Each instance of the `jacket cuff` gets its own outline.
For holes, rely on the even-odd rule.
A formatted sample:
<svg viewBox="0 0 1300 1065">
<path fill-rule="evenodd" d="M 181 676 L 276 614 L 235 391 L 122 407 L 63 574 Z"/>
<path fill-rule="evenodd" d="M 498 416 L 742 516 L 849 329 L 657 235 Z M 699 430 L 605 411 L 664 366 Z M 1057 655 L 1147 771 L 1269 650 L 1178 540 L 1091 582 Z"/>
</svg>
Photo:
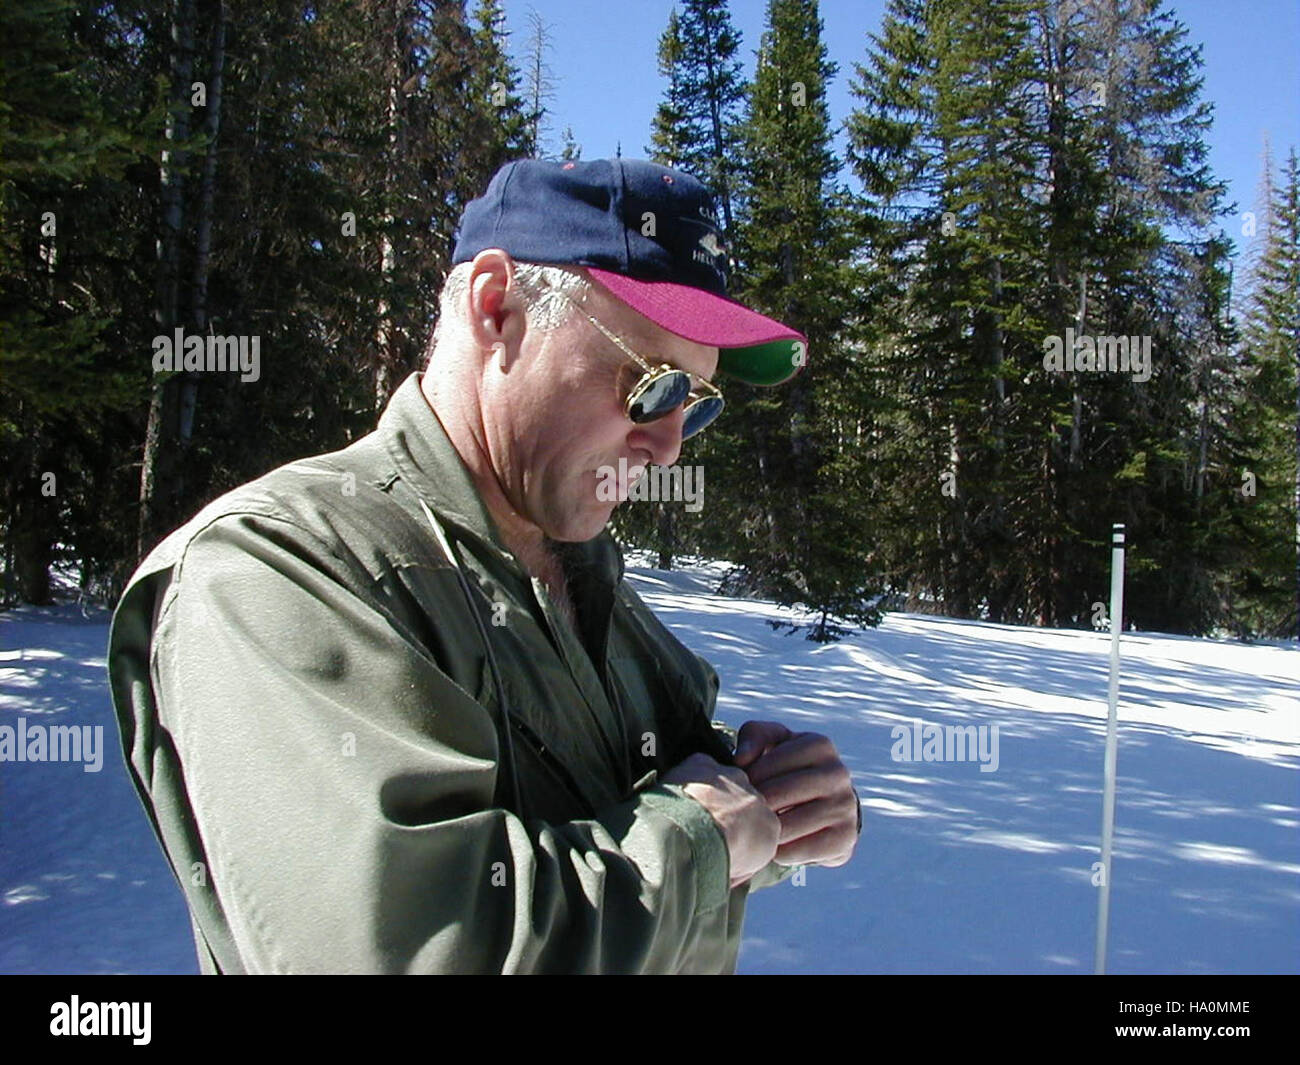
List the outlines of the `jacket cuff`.
<svg viewBox="0 0 1300 1065">
<path fill-rule="evenodd" d="M 638 798 L 640 803 L 674 823 L 684 832 L 690 843 L 696 888 L 696 916 L 710 911 L 727 902 L 730 894 L 730 855 L 722 831 L 706 808 L 687 793 L 682 785 L 660 783 L 640 791 Z"/>
</svg>

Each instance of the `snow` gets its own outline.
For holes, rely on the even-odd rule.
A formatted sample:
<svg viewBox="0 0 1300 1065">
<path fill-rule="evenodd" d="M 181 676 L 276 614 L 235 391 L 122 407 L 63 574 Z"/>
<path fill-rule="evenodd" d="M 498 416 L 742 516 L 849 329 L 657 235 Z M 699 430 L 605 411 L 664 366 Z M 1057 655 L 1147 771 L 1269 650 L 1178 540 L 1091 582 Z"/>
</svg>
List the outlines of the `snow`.
<svg viewBox="0 0 1300 1065">
<path fill-rule="evenodd" d="M 809 867 L 803 886 L 787 881 L 750 898 L 740 972 L 1090 973 L 1096 916 L 1109 635 L 1089 632 L 1034 629 L 898 613 L 837 643 L 820 646 L 767 625 L 794 615 L 769 603 L 712 595 L 725 566 L 700 562 L 664 573 L 629 562 L 628 578 L 667 625 L 715 666 L 722 680 L 717 716 L 735 726 L 756 717 L 831 736 L 854 777 L 864 808 L 864 834 L 852 862 L 838 869 Z M 1122 641 L 1115 859 L 1112 873 L 1109 968 L 1112 973 L 1296 973 L 1300 964 L 1300 653 L 1294 644 L 1255 645 L 1127 632 Z M 71 763 L 0 762 L 0 973 L 194 973 L 197 969 L 186 908 L 126 775 L 106 684 L 107 612 L 66 605 L 0 614 L 0 723 L 103 725 L 106 750 L 102 773 Z M 899 736 L 927 726 L 997 727 L 997 769 L 975 761 L 893 761 Z"/>
<path fill-rule="evenodd" d="M 0 724 L 13 726 L 21 713 L 32 723 L 103 726 L 104 764 L 100 772 L 86 772 L 78 762 L 0 762 L 0 973 L 198 973 L 186 906 L 129 780 L 108 690 L 105 659 L 110 613 L 101 609 L 85 611 L 73 604 L 49 608 L 25 608 L 0 614 Z"/>
</svg>

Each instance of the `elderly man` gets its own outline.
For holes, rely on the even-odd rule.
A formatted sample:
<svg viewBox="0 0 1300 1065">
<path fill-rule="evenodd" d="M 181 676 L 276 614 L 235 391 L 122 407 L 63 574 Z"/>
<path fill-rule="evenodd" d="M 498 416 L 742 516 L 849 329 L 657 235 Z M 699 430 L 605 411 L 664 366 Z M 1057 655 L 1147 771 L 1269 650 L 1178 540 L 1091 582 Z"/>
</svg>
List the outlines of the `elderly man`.
<svg viewBox="0 0 1300 1065">
<path fill-rule="evenodd" d="M 621 552 L 605 528 L 614 505 L 596 484 L 608 467 L 667 463 L 722 407 L 714 373 L 772 385 L 804 365 L 803 337 L 725 298 L 725 261 L 707 190 L 690 176 L 645 162 L 510 163 L 465 211 L 427 367 L 397 390 L 373 433 L 344 450 L 288 465 L 217 500 L 163 542 L 139 567 L 115 615 L 109 654 L 114 700 L 134 782 L 188 902 L 203 972 L 734 972 L 747 893 L 805 864 L 842 865 L 852 856 L 862 821 L 849 776 L 828 739 L 763 721 L 745 724 L 735 752 L 711 721 L 719 679 L 658 622 L 624 579 Z"/>
</svg>

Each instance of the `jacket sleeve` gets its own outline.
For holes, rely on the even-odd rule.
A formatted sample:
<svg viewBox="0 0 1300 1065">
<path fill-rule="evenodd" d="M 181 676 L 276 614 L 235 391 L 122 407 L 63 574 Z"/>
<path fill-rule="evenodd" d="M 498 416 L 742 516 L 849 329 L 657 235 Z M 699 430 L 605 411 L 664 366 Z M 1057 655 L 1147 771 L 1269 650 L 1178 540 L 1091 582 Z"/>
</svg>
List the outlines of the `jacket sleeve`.
<svg viewBox="0 0 1300 1065">
<path fill-rule="evenodd" d="M 158 607 L 150 663 L 160 729 L 168 731 L 182 770 L 179 781 L 211 867 L 210 883 L 246 969 L 267 972 L 625 972 L 689 970 L 699 945 L 727 935 L 729 858 L 722 832 L 705 809 L 674 784 L 651 787 L 589 820 L 526 823 L 493 803 L 497 769 L 497 735 L 487 711 L 440 668 L 378 597 L 340 579 L 341 565 L 325 544 L 286 520 L 243 514 L 218 519 L 192 538 Z"/>
</svg>

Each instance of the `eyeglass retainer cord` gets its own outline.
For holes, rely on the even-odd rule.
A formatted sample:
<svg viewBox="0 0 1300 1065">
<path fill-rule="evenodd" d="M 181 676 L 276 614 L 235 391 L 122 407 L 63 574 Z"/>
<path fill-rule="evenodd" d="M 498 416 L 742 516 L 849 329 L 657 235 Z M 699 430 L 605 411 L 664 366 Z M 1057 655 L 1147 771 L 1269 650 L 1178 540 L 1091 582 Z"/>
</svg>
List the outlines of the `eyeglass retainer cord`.
<svg viewBox="0 0 1300 1065">
<path fill-rule="evenodd" d="M 440 547 L 452 565 L 478 631 L 488 662 L 500 711 L 504 752 L 508 764 L 516 814 L 521 820 L 525 818 L 523 799 L 516 768 L 516 759 L 511 731 L 511 716 L 490 638 L 475 602 L 473 593 L 457 556 L 443 527 L 422 497 L 419 502 L 433 529 Z"/>
</svg>

